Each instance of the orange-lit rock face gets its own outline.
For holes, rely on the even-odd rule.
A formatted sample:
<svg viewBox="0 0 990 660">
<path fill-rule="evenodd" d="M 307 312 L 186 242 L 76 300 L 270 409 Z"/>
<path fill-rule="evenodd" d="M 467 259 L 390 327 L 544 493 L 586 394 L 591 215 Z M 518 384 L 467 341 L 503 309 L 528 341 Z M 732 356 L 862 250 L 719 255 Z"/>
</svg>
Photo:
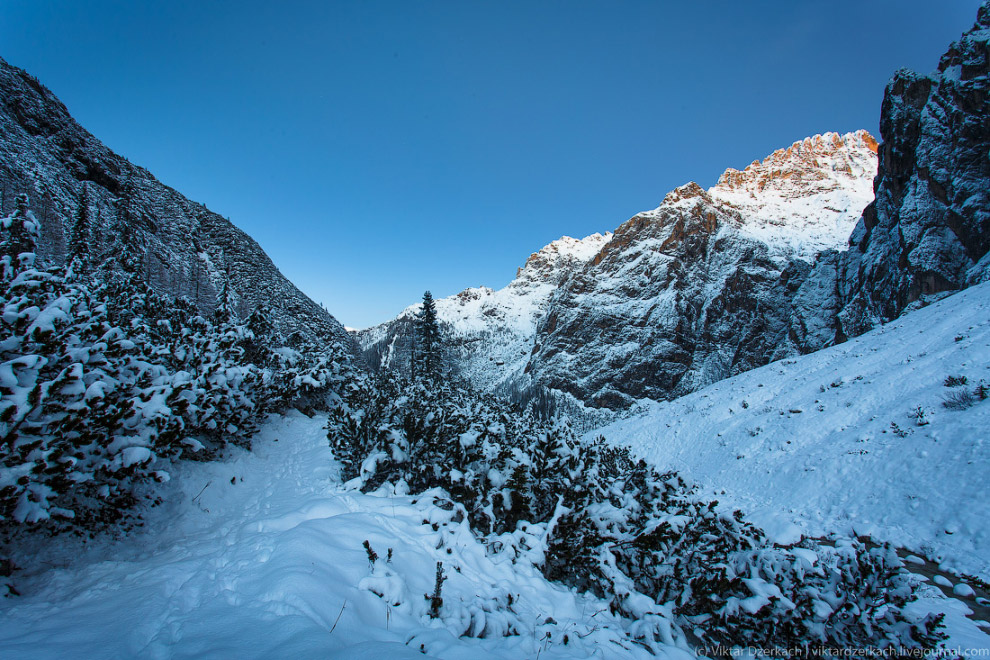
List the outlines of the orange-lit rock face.
<svg viewBox="0 0 990 660">
<path fill-rule="evenodd" d="M 879 145 L 878 141 L 874 137 L 868 133 L 865 134 L 864 141 L 867 147 L 874 153 L 878 153 Z"/>
<path fill-rule="evenodd" d="M 777 150 L 762 161 L 755 161 L 742 171 L 730 168 L 721 177 L 713 190 L 748 192 L 753 195 L 769 190 L 784 195 L 806 195 L 834 190 L 845 184 L 842 180 L 843 175 L 849 179 L 875 174 L 878 143 L 867 131 L 861 130 L 847 135 L 832 133 L 816 135 L 794 143 L 789 147 Z"/>
</svg>

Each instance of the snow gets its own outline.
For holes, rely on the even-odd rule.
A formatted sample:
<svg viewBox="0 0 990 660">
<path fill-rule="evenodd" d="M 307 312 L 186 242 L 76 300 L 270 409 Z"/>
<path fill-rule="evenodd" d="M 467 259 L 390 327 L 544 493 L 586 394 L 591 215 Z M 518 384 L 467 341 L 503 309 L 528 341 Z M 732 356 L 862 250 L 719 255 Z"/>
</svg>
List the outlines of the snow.
<svg viewBox="0 0 990 660">
<path fill-rule="evenodd" d="M 738 507 L 782 542 L 793 541 L 798 530 L 808 536 L 855 533 L 868 534 L 939 562 L 947 570 L 990 578 L 990 500 L 983 485 L 990 470 L 990 401 L 975 400 L 971 406 L 957 411 L 941 405 L 957 389 L 973 390 L 981 381 L 990 382 L 990 282 L 952 295 L 848 342 L 806 356 L 772 363 L 668 402 L 643 401 L 645 413 L 593 432 L 617 443 L 630 445 L 635 453 L 663 468 L 672 468 L 702 485 L 713 497 Z M 964 388 L 945 387 L 949 375 L 967 377 Z"/>
<path fill-rule="evenodd" d="M 144 447 L 135 446 L 123 449 L 121 453 L 121 458 L 123 467 L 129 467 L 136 464 L 142 464 L 152 460 L 153 454 L 148 448 Z"/>
<path fill-rule="evenodd" d="M 973 589 L 968 584 L 962 583 L 958 583 L 953 588 L 953 593 L 958 596 L 963 597 L 974 597 L 975 593 Z"/>
<path fill-rule="evenodd" d="M 643 647 L 628 642 L 622 621 L 610 615 L 604 602 L 547 582 L 529 562 L 515 563 L 513 550 L 498 552 L 479 544 L 466 525 L 432 502 L 439 492 L 413 496 L 384 492 L 365 494 L 341 486 L 324 431 L 326 419 L 295 414 L 271 420 L 256 438 L 254 451 L 233 450 L 226 461 L 175 465 L 172 479 L 161 486 L 168 504 L 148 511 L 145 531 L 116 542 L 101 539 L 84 546 L 64 537 L 35 556 L 14 558 L 27 569 L 14 579 L 23 596 L 0 600 L 0 646 L 3 659 L 92 658 L 470 658 L 639 658 L 653 657 Z M 445 571 L 440 619 L 428 618 L 437 561 Z M 689 652 L 669 646 L 666 658 L 690 658 Z M 366 539 L 379 558 L 372 565 L 363 544 Z"/>
<path fill-rule="evenodd" d="M 233 448 L 224 462 L 177 464 L 161 488 L 168 504 L 148 511 L 145 530 L 118 541 L 102 539 L 84 546 L 63 536 L 33 556 L 13 557 L 25 569 L 14 578 L 23 596 L 0 600 L 0 644 L 4 658 L 146 657 L 151 658 L 377 658 L 381 657 L 508 658 L 651 657 L 645 648 L 630 643 L 625 633 L 656 624 L 652 603 L 642 603 L 643 620 L 630 623 L 611 617 L 603 602 L 549 582 L 512 548 L 529 547 L 535 560 L 550 526 L 534 525 L 505 536 L 502 549 L 480 544 L 452 507 L 437 506 L 440 491 L 416 495 L 385 491 L 366 495 L 342 485 L 324 431 L 325 419 L 294 414 L 271 420 L 255 439 L 253 453 Z M 661 466 L 673 466 L 757 519 L 777 543 L 791 543 L 801 535 L 869 530 L 876 538 L 897 541 L 958 571 L 987 576 L 988 508 L 982 485 L 989 468 L 984 446 L 990 403 L 978 402 L 963 411 L 942 408 L 946 375 L 965 376 L 971 386 L 990 375 L 990 287 L 989 283 L 956 294 L 864 336 L 822 352 L 758 369 L 671 402 L 650 404 L 646 415 L 603 429 L 610 440 L 632 443 L 636 451 Z M 965 616 L 968 608 L 932 587 L 912 609 L 946 611 L 951 648 L 989 648 L 990 638 Z M 750 595 L 730 604 L 749 611 L 779 596 L 767 582 L 749 578 Z M 437 561 L 444 564 L 443 606 L 438 620 L 428 615 Z M 686 650 L 667 645 L 661 651 L 671 658 L 692 657 Z M 815 552 L 798 548 L 796 556 L 814 565 Z M 925 426 L 908 415 L 921 405 Z M 370 562 L 365 540 L 379 557 Z"/>
</svg>

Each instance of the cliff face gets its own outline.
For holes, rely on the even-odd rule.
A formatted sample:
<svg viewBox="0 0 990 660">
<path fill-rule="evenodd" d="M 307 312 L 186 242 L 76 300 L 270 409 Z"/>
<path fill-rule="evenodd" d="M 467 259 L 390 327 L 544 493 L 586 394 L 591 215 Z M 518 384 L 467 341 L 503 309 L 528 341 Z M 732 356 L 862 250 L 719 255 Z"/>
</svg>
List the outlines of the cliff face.
<svg viewBox="0 0 990 660">
<path fill-rule="evenodd" d="M 271 307 L 276 324 L 285 335 L 297 332 L 322 342 L 333 338 L 353 347 L 351 338 L 335 319 L 296 288 L 278 270 L 256 242 L 225 219 L 159 182 L 146 170 L 115 154 L 72 119 L 64 105 L 34 78 L 0 59 L 0 186 L 2 211 L 10 212 L 16 194 L 27 193 L 42 227 L 39 255 L 49 264 L 62 264 L 80 243 L 93 263 L 127 254 L 154 288 L 173 295 L 189 297 L 204 313 L 210 313 L 225 282 L 238 304 L 238 311 L 243 317 L 263 302 Z"/>
<path fill-rule="evenodd" d="M 834 338 L 834 321 L 827 312 L 804 320 L 805 327 L 794 330 L 794 300 L 820 250 L 841 246 L 862 210 L 870 200 L 877 144 L 870 135 L 862 131 L 842 136 L 831 133 L 803 140 L 741 170 L 726 170 L 716 186 L 706 191 L 692 182 L 669 193 L 658 209 L 637 215 L 619 227 L 609 245 L 559 286 L 537 331 L 536 346 L 527 370 L 535 381 L 599 407 L 621 408 L 642 397 L 658 399 L 676 397 L 718 380 L 807 349 L 808 325 Z"/>
<path fill-rule="evenodd" d="M 895 318 L 913 303 L 990 279 L 990 140 L 990 6 L 985 5 L 979 10 L 976 24 L 946 51 L 935 73 L 925 76 L 902 69 L 887 86 L 881 112 L 881 137 L 875 202 L 866 209 L 850 238 L 850 249 L 840 265 L 836 304 L 841 306 L 840 318 L 846 335 L 858 334 L 880 322 Z"/>
</svg>

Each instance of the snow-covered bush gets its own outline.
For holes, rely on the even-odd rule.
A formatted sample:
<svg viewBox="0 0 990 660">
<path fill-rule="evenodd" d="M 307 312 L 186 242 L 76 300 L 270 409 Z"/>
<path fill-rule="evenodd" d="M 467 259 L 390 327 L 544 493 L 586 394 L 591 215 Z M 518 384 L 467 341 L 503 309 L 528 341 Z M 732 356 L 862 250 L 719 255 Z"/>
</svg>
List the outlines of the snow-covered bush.
<svg viewBox="0 0 990 660">
<path fill-rule="evenodd" d="M 827 649 L 837 652 L 850 648 L 936 648 L 945 637 L 940 631 L 942 616 L 910 621 L 903 613 L 903 606 L 914 599 L 914 587 L 895 551 L 889 546 L 868 548 L 856 541 L 842 541 L 831 547 L 806 541 L 787 549 L 763 543 L 749 551 L 729 553 L 724 562 L 711 566 L 691 581 L 692 595 L 677 611 L 698 627 L 695 631 L 709 643 Z"/>
<path fill-rule="evenodd" d="M 494 552 L 507 553 L 515 560 L 532 562 L 550 578 L 610 600 L 612 610 L 635 621 L 630 633 L 646 646 L 686 639 L 687 631 L 697 639 L 731 645 L 841 648 L 852 643 L 929 649 L 939 642 L 937 618 L 909 621 L 900 610 L 913 596 L 913 588 L 900 571 L 900 560 L 888 549 L 867 549 L 858 545 L 777 547 L 739 513 L 727 514 L 714 502 L 703 501 L 676 473 L 661 474 L 603 439 L 581 443 L 564 418 L 541 421 L 517 412 L 493 398 L 450 385 L 405 384 L 386 374 L 378 380 L 354 381 L 331 411 L 328 436 L 347 478 L 367 491 L 385 484 L 415 493 L 438 487 L 445 490 Z"/>
<path fill-rule="evenodd" d="M 978 398 L 971 392 L 965 389 L 958 389 L 943 397 L 942 407 L 952 410 L 964 410 L 974 405 Z"/>
<path fill-rule="evenodd" d="M 264 326 L 262 311 L 244 323 L 238 322 L 222 299 L 213 321 L 202 318 L 189 302 L 159 295 L 135 274 L 115 274 L 112 268 L 90 270 L 80 260 L 65 268 L 41 269 L 35 262 L 34 248 L 39 226 L 23 197 L 12 215 L 0 221 L 0 531 L 5 539 L 22 528 L 85 532 L 120 521 L 141 495 L 141 483 L 167 479 L 167 461 L 183 458 L 210 459 L 229 442 L 246 444 L 264 413 L 286 407 L 300 394 L 330 393 L 346 376 L 340 349 L 331 347 L 322 353 L 280 350 L 275 336 L 262 337 L 255 329 Z"/>
</svg>

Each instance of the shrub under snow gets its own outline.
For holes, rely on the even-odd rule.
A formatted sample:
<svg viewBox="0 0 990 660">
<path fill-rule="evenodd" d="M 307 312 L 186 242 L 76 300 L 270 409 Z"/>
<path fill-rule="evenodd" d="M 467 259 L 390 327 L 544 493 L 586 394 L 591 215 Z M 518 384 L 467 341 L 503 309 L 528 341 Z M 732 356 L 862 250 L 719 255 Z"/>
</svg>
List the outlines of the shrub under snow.
<svg viewBox="0 0 990 660">
<path fill-rule="evenodd" d="M 606 598 L 614 611 L 635 621 L 631 634 L 646 647 L 679 642 L 771 647 L 825 647 L 836 649 L 857 646 L 934 648 L 941 639 L 939 618 L 910 621 L 901 610 L 914 596 L 914 589 L 891 548 L 867 548 L 856 542 L 841 542 L 832 547 L 805 541 L 795 547 L 777 547 L 738 512 L 727 514 L 714 502 L 703 501 L 676 473 L 662 474 L 602 440 L 582 444 L 563 419 L 541 422 L 512 410 L 490 397 L 428 381 L 404 384 L 387 375 L 376 381 L 353 381 L 330 413 L 328 436 L 347 478 L 367 492 L 387 483 L 400 492 L 443 488 L 453 501 L 439 504 L 458 507 L 491 550 L 540 567 L 547 577 Z"/>
<path fill-rule="evenodd" d="M 0 221 L 0 524 L 4 540 L 25 529 L 88 531 L 122 520 L 142 494 L 141 483 L 169 478 L 165 470 L 172 459 L 210 459 L 229 442 L 246 444 L 264 413 L 302 402 L 308 408 L 345 378 L 346 367 L 337 348 L 321 351 L 308 347 L 277 349 L 280 340 L 261 309 L 244 323 L 238 322 L 227 299 L 222 300 L 213 319 L 202 318 L 189 302 L 156 294 L 137 275 L 110 275 L 111 268 L 90 272 L 81 259 L 64 268 L 42 269 L 35 264 L 34 246 L 39 226 L 22 197 L 14 214 Z"/>
</svg>

